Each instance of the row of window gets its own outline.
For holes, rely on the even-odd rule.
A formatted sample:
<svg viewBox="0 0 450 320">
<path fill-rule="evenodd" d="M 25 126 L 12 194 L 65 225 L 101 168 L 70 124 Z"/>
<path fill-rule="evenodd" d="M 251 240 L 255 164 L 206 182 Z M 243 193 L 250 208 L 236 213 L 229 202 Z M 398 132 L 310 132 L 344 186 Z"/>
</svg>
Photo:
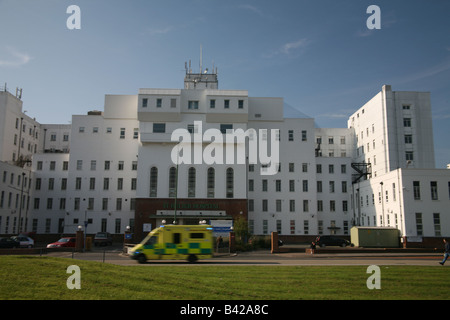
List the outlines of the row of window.
<svg viewBox="0 0 450 320">
<path fill-rule="evenodd" d="M 188 103 L 188 109 L 194 110 L 199 108 L 199 100 L 189 100 Z M 163 99 L 161 98 L 156 98 L 155 101 L 155 107 L 158 108 L 162 108 L 163 106 Z M 215 109 L 217 105 L 216 100 L 217 99 L 210 99 L 209 102 L 209 108 L 211 109 Z M 170 108 L 176 108 L 177 106 L 177 99 L 171 97 L 170 102 Z M 150 106 L 149 103 L 149 99 L 147 98 L 143 98 L 142 101 L 142 108 L 146 108 Z M 223 108 L 225 109 L 229 109 L 230 107 L 230 101 L 229 99 L 225 99 L 224 101 L 223 99 Z M 237 108 L 239 109 L 243 109 L 244 107 L 244 100 L 238 100 L 237 103 Z"/>
<path fill-rule="evenodd" d="M 323 200 L 317 200 L 317 212 L 323 212 L 325 211 L 330 212 L 334 212 L 337 210 L 336 205 L 336 200 L 330 200 L 328 204 L 330 205 L 325 209 Z M 261 199 L 261 205 L 262 203 L 261 210 L 263 212 L 269 212 L 269 199 Z M 276 199 L 275 202 L 275 212 L 283 212 L 282 205 L 284 200 Z M 302 200 L 302 212 L 310 212 L 310 200 Z M 289 212 L 296 212 L 296 200 L 290 198 L 289 203 Z M 249 212 L 255 212 L 255 199 L 248 199 L 248 208 Z M 341 208 L 343 212 L 348 212 L 349 208 L 348 207 L 348 201 L 344 199 L 341 203 Z"/>
<path fill-rule="evenodd" d="M 307 163 L 302 163 L 301 166 L 301 172 L 306 173 L 308 172 L 308 168 L 309 164 Z M 330 174 L 334 174 L 335 172 L 335 165 L 333 164 L 329 164 L 328 167 L 328 173 Z M 347 172 L 347 165 L 345 164 L 341 164 L 340 167 L 340 173 L 342 174 L 346 174 Z M 316 173 L 320 174 L 323 173 L 323 168 L 322 164 L 316 164 Z M 295 163 L 288 163 L 288 172 L 295 172 Z M 253 164 L 249 164 L 248 171 L 251 172 L 255 172 L 255 165 Z M 281 168 L 282 164 L 278 162 L 278 172 L 281 172 Z"/>
<path fill-rule="evenodd" d="M 21 217 L 20 226 L 19 228 L 18 223 L 18 217 L 14 217 L 6 216 L 4 223 L 4 232 L 0 233 L 9 234 L 16 234 L 20 230 L 28 230 L 27 227 L 23 227 L 25 221 L 25 226 L 29 225 L 28 224 L 28 219 Z M 52 218 L 40 219 L 36 218 L 32 220 L 31 232 L 38 232 L 39 221 L 44 221 L 44 233 L 52 233 Z M 122 232 L 122 218 L 114 218 L 114 233 L 118 234 Z M 65 231 L 64 228 L 66 223 L 65 219 L 61 218 L 57 222 L 57 233 L 62 235 Z M 102 218 L 100 222 L 101 232 L 107 232 L 108 219 Z M 134 219 L 129 219 L 127 226 L 130 226 L 132 233 L 134 230 Z M 79 219 L 75 218 L 72 220 L 72 224 L 76 226 L 82 223 Z M 3 227 L 3 223 L 2 216 L 0 216 L 0 231 Z M 93 224 L 93 218 L 88 219 L 88 223 Z"/>
<path fill-rule="evenodd" d="M 121 139 L 125 139 L 126 137 L 126 128 L 120 128 L 119 133 L 119 138 Z M 138 139 L 139 137 L 139 130 L 138 128 L 134 128 L 132 138 L 134 139 Z M 99 133 L 99 127 L 94 126 L 93 128 L 92 126 L 92 133 L 96 134 Z M 111 134 L 114 132 L 113 131 L 112 127 L 107 127 L 105 131 L 106 134 Z M 85 133 L 86 131 L 86 127 L 82 126 L 80 126 L 78 130 L 79 133 Z"/>
<path fill-rule="evenodd" d="M 125 168 L 125 161 L 117 161 L 117 165 L 116 169 L 122 172 Z M 111 169 L 112 161 L 106 160 L 108 161 L 104 161 L 103 170 L 107 171 Z M 97 160 L 91 160 L 90 163 L 90 167 L 89 167 L 92 172 L 97 170 Z M 80 171 L 83 170 L 83 160 L 76 160 L 76 170 Z M 56 171 L 56 161 L 49 161 L 49 171 Z M 69 167 L 69 161 L 62 161 L 62 171 L 67 171 Z M 36 171 L 43 171 L 43 161 L 37 161 L 37 166 Z M 131 161 L 131 168 L 132 172 L 137 170 L 137 161 Z"/>
<path fill-rule="evenodd" d="M 277 179 L 278 180 L 274 180 L 275 188 L 275 192 L 282 192 L 282 181 Z M 316 190 L 319 194 L 323 192 L 323 181 L 319 180 L 320 181 L 316 181 Z M 302 180 L 302 192 L 309 192 L 309 184 L 308 180 Z M 268 180 L 263 178 L 261 187 L 261 191 L 266 192 L 268 191 Z M 255 184 L 253 179 L 248 180 L 248 191 L 252 192 L 255 191 Z M 341 181 L 341 189 L 342 193 L 348 193 L 348 185 L 347 181 Z M 329 192 L 334 194 L 336 189 L 335 186 L 335 181 L 329 181 L 328 186 L 329 184 Z M 289 185 L 289 192 L 295 192 L 295 180 L 289 180 L 288 187 Z"/>
<path fill-rule="evenodd" d="M 431 200 L 439 200 L 438 184 L 437 181 L 430 181 L 429 186 L 430 190 Z M 419 181 L 413 181 L 413 194 L 414 200 L 422 200 L 421 189 L 421 182 Z M 450 199 L 450 180 L 448 183 L 448 193 Z"/>
<path fill-rule="evenodd" d="M 297 233 L 296 230 L 296 220 L 289 220 L 289 234 L 293 235 Z M 332 234 L 336 234 L 336 229 L 341 229 L 337 225 L 335 220 L 331 220 L 328 228 Z M 269 221 L 265 219 L 262 222 L 262 234 L 269 234 Z M 303 220 L 303 227 L 302 234 L 308 235 L 310 231 L 309 228 L 309 220 Z M 276 220 L 276 229 L 279 234 L 284 234 L 282 226 L 283 220 Z M 317 231 L 319 235 L 324 234 L 324 224 L 323 220 L 318 220 L 318 229 Z M 345 235 L 349 234 L 349 222 L 345 220 L 343 223 L 343 234 Z M 254 220 L 250 219 L 248 223 L 249 227 L 249 231 L 252 235 L 255 233 Z"/>
<path fill-rule="evenodd" d="M 101 211 L 106 211 L 114 209 L 116 211 L 120 211 L 124 210 L 124 203 L 129 201 L 127 199 L 121 198 L 117 198 L 113 201 L 109 198 L 101 198 Z M 90 211 L 94 210 L 95 206 L 96 198 L 91 198 L 83 199 L 78 197 L 73 199 L 72 207 L 70 209 L 74 211 L 79 211 L 85 208 Z M 46 202 L 45 209 L 50 210 L 67 210 L 67 198 L 46 198 L 42 200 Z M 37 197 L 34 198 L 33 209 L 37 210 L 41 209 L 41 198 Z M 129 211 L 135 210 L 136 199 L 131 198 L 129 202 Z M 113 206 L 111 206 L 111 202 L 113 202 Z"/>
<path fill-rule="evenodd" d="M 188 174 L 187 179 L 188 183 L 187 188 L 188 197 L 196 197 L 196 170 L 193 166 L 188 169 Z M 227 168 L 226 173 L 226 177 L 225 182 L 226 198 L 234 198 L 234 170 L 231 168 Z M 149 197 L 157 198 L 158 188 L 158 168 L 152 167 L 150 170 L 150 186 Z M 207 198 L 214 198 L 215 194 L 215 169 L 211 167 L 207 169 Z M 168 179 L 169 183 L 169 197 L 175 197 L 177 190 L 177 170 L 174 166 L 169 169 L 169 175 Z"/>
<path fill-rule="evenodd" d="M 82 190 L 82 177 L 75 177 L 75 190 Z M 110 190 L 110 184 L 111 178 L 103 177 L 103 190 Z M 48 185 L 47 190 L 56 190 L 55 182 L 55 178 L 48 178 Z M 96 178 L 91 177 L 89 180 L 89 190 L 96 190 Z M 124 178 L 117 178 L 117 190 L 124 190 Z M 36 178 L 35 185 L 35 190 L 41 190 L 42 186 L 42 178 Z M 67 190 L 67 178 L 61 178 L 60 190 Z M 136 190 L 137 186 L 137 178 L 131 178 L 131 190 Z"/>
</svg>

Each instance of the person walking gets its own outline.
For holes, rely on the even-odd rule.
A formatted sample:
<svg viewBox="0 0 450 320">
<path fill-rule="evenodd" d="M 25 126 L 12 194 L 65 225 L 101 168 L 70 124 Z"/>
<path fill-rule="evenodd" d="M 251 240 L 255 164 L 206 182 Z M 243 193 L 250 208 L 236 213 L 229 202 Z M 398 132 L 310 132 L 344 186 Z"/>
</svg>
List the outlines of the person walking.
<svg viewBox="0 0 450 320">
<path fill-rule="evenodd" d="M 438 263 L 440 263 L 441 265 L 445 265 L 444 264 L 450 255 L 450 243 L 446 240 L 448 239 L 443 239 L 444 245 L 445 243 L 444 257 L 442 261 Z"/>
</svg>

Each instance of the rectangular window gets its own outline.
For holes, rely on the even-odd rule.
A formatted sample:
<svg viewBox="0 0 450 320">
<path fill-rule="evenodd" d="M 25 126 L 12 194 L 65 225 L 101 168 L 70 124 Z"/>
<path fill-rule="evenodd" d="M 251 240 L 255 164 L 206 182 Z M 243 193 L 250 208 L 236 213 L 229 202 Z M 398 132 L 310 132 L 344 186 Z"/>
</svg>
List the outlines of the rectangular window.
<svg viewBox="0 0 450 320">
<path fill-rule="evenodd" d="M 412 135 L 405 135 L 404 138 L 404 142 L 407 144 L 411 144 L 412 142 Z"/>
<path fill-rule="evenodd" d="M 416 231 L 417 236 L 422 236 L 423 234 L 423 226 L 422 217 L 422 213 L 415 213 L 416 225 Z"/>
<path fill-rule="evenodd" d="M 231 124 L 221 124 L 220 126 L 220 130 L 222 134 L 226 134 L 227 132 L 227 130 L 231 130 L 233 129 L 233 125 Z"/>
<path fill-rule="evenodd" d="M 214 109 L 216 104 L 216 100 L 212 99 L 211 101 L 210 99 L 210 108 L 213 109 Z"/>
<path fill-rule="evenodd" d="M 156 106 L 157 108 L 161 108 L 162 106 L 162 100 L 163 99 L 160 98 L 156 99 Z"/>
<path fill-rule="evenodd" d="M 431 181 L 430 183 L 431 199 L 434 200 L 438 200 L 438 196 L 437 183 L 436 181 Z"/>
<path fill-rule="evenodd" d="M 125 135 L 126 129 L 124 128 L 120 128 L 120 139 L 125 139 Z"/>
<path fill-rule="evenodd" d="M 411 127 L 411 118 L 405 118 L 404 117 L 403 122 L 404 127 Z"/>
<path fill-rule="evenodd" d="M 238 103 L 238 107 L 239 109 L 243 109 L 244 107 L 244 100 L 239 100 Z"/>
<path fill-rule="evenodd" d="M 307 141 L 307 131 L 306 130 L 302 130 L 302 141 Z"/>
<path fill-rule="evenodd" d="M 413 151 L 406 151 L 405 154 L 405 160 L 408 161 L 412 161 L 414 160 Z"/>
<path fill-rule="evenodd" d="M 294 141 L 294 131 L 292 130 L 288 130 L 288 141 Z"/>
<path fill-rule="evenodd" d="M 165 133 L 166 131 L 166 124 L 164 123 L 154 123 L 153 126 L 153 133 Z"/>
<path fill-rule="evenodd" d="M 144 108 L 148 106 L 148 99 L 147 98 L 143 98 L 142 101 L 142 107 L 144 107 Z"/>
<path fill-rule="evenodd" d="M 434 226 L 435 236 L 440 237 L 441 235 L 440 215 L 439 213 L 433 213 L 433 218 Z"/>
<path fill-rule="evenodd" d="M 420 182 L 418 181 L 413 181 L 413 190 L 414 200 L 419 200 L 421 199 L 420 190 Z"/>
<path fill-rule="evenodd" d="M 295 200 L 290 200 L 289 203 L 289 208 L 290 212 L 295 212 Z"/>
<path fill-rule="evenodd" d="M 190 100 L 189 102 L 188 100 L 188 109 L 198 109 L 199 105 L 199 101 Z"/>
<path fill-rule="evenodd" d="M 229 108 L 230 104 L 230 100 L 224 100 L 224 108 L 227 109 Z"/>
</svg>

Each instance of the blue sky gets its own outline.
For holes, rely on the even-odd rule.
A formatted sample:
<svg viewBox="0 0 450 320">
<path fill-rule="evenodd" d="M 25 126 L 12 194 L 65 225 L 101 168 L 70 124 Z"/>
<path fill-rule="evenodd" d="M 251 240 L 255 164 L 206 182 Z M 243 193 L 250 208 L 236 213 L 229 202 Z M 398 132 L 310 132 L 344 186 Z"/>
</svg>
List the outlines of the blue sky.
<svg viewBox="0 0 450 320">
<path fill-rule="evenodd" d="M 348 116 L 379 92 L 383 84 L 391 84 L 394 91 L 431 91 L 435 145 L 436 167 L 443 168 L 450 160 L 450 49 L 450 0 L 423 1 L 401 0 L 392 1 L 336 0 L 239 0 L 158 0 L 0 0 L 0 85 L 7 83 L 11 92 L 17 87 L 23 88 L 24 111 L 42 123 L 69 123 L 72 115 L 103 108 L 105 94 L 137 94 L 139 88 L 183 88 L 184 62 L 191 60 L 194 70 L 198 70 L 200 44 L 203 48 L 203 66 L 211 68 L 214 63 L 219 72 L 219 89 L 247 89 L 250 96 L 264 96 L 283 97 L 287 104 L 313 118 L 319 127 L 346 127 Z M 81 10 L 81 30 L 69 30 L 65 24 L 70 15 L 65 12 L 70 5 L 78 5 Z M 365 24 L 371 14 L 365 12 L 372 3 L 381 8 L 381 29 L 369 30 Z"/>
</svg>

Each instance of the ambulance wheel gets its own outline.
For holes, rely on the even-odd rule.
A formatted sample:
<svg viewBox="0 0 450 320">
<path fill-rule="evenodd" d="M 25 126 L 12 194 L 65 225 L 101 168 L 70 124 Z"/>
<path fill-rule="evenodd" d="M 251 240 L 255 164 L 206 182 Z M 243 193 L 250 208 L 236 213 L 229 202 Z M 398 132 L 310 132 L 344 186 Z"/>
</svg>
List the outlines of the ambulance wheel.
<svg viewBox="0 0 450 320">
<path fill-rule="evenodd" d="M 137 261 L 141 264 L 146 263 L 147 259 L 145 255 L 143 254 L 141 254 L 137 257 Z"/>
<path fill-rule="evenodd" d="M 190 254 L 192 255 L 189 255 L 187 260 L 188 260 L 189 263 L 195 263 L 198 259 L 196 255 Z"/>
</svg>

